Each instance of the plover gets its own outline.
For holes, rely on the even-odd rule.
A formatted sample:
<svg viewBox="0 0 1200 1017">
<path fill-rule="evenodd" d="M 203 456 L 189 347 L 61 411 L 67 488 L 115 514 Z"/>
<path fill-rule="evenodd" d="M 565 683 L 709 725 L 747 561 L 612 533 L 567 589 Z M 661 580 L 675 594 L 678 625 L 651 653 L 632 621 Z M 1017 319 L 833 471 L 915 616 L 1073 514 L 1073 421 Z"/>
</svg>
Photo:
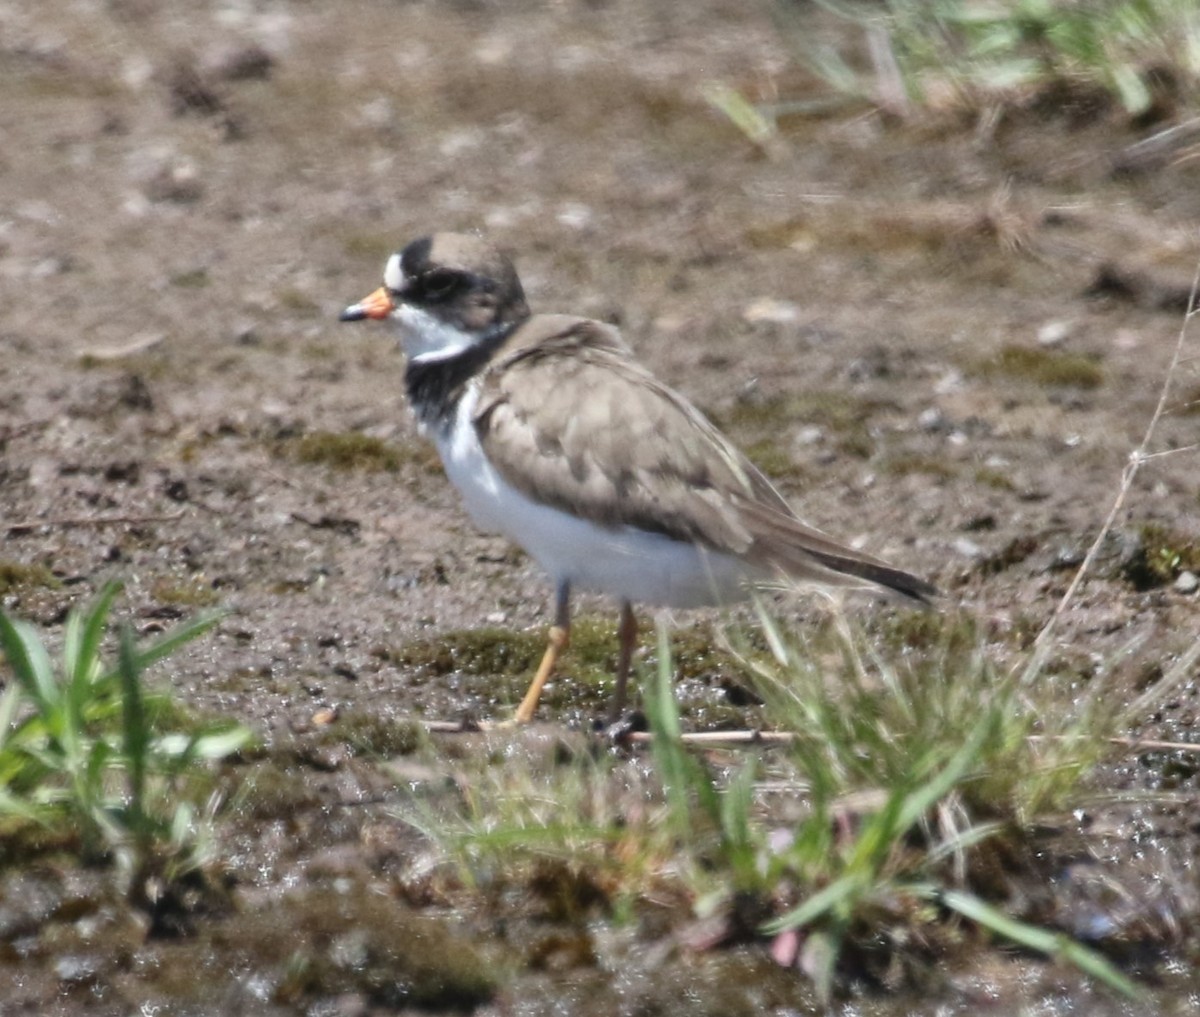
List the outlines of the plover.
<svg viewBox="0 0 1200 1017">
<path fill-rule="evenodd" d="M 620 603 L 618 667 L 609 720 L 620 716 L 637 635 L 634 603 L 686 608 L 730 603 L 745 597 L 755 583 L 782 576 L 829 585 L 882 587 L 914 602 L 928 602 L 937 591 L 928 581 L 840 543 L 802 521 L 761 472 L 684 397 L 639 365 L 615 327 L 585 317 L 531 314 L 513 263 L 479 236 L 441 233 L 416 240 L 387 259 L 382 287 L 341 313 L 341 320 L 386 319 L 396 324 L 406 359 L 405 386 L 420 428 L 436 445 L 445 469 L 476 525 L 505 535 L 526 550 L 555 583 L 556 609 L 545 655 L 513 719 L 520 724 L 532 720 L 542 689 L 569 641 L 571 591 L 578 589 L 607 593 Z"/>
</svg>

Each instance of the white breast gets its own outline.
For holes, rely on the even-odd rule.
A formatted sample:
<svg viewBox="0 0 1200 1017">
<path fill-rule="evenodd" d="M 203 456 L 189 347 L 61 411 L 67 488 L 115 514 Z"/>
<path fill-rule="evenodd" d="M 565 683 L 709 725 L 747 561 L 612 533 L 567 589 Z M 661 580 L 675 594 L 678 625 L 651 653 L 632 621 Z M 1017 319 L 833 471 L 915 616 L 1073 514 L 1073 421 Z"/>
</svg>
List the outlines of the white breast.
<svg viewBox="0 0 1200 1017">
<path fill-rule="evenodd" d="M 636 603 L 682 607 L 695 607 L 726 603 L 745 597 L 744 581 L 762 577 L 737 558 L 627 526 L 606 528 L 534 501 L 506 482 L 485 457 L 472 421 L 479 391 L 473 385 L 460 401 L 452 428 L 435 438 L 447 475 L 460 493 L 472 521 L 487 531 L 500 532 L 524 548 L 556 582 L 567 581 L 575 588 L 599 592 Z"/>
</svg>

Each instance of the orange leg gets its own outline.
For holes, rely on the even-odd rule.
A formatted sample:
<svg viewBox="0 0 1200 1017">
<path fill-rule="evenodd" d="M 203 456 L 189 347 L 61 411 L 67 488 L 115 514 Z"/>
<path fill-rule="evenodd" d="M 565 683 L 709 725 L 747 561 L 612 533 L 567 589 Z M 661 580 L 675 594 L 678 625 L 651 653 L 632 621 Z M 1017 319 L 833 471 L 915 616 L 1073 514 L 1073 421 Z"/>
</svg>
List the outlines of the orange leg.
<svg viewBox="0 0 1200 1017">
<path fill-rule="evenodd" d="M 619 652 L 615 688 L 607 720 L 610 725 L 619 721 L 624 708 L 628 678 L 631 668 L 632 657 L 636 644 L 638 632 L 637 620 L 630 602 L 622 600 L 618 630 L 619 640 Z"/>
<path fill-rule="evenodd" d="M 569 646 L 570 622 L 570 583 L 562 582 L 556 587 L 556 615 L 554 625 L 550 628 L 547 647 L 537 671 L 514 717 L 515 724 L 527 724 L 533 719 L 543 688 L 553 671 L 560 655 Z"/>
</svg>

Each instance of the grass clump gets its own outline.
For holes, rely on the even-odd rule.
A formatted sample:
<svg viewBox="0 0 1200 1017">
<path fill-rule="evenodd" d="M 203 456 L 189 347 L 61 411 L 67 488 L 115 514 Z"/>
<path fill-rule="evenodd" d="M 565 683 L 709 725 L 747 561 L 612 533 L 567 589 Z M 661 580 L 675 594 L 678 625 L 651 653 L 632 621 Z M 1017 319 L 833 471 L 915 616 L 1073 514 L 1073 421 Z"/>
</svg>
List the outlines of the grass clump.
<svg viewBox="0 0 1200 1017">
<path fill-rule="evenodd" d="M 861 25 L 870 45 L 872 70 L 862 70 L 844 52 L 812 41 L 797 0 L 778 0 L 774 6 L 780 28 L 793 44 L 798 59 L 841 93 L 871 100 L 896 113 L 906 113 L 914 106 L 960 105 L 975 108 L 1003 97 L 1016 102 L 1034 93 L 1061 86 L 1090 90 L 1116 100 L 1131 118 L 1149 113 L 1164 76 L 1181 89 L 1194 88 L 1200 79 L 1200 11 L 1188 0 L 1101 0 L 1085 3 L 1068 0 L 1022 0 L 988 5 L 964 0 L 888 0 L 882 5 L 827 5 L 838 14 Z"/>
<path fill-rule="evenodd" d="M 661 628 L 656 668 L 645 691 L 652 766 L 603 754 L 529 758 L 513 750 L 460 780 L 458 800 L 406 808 L 404 817 L 432 838 L 470 887 L 533 887 L 549 860 L 576 874 L 589 893 L 579 912 L 630 922 L 651 903 L 706 920 L 716 942 L 760 940 L 777 959 L 807 972 L 826 1000 L 857 979 L 895 986 L 896 971 L 914 974 L 965 943 L 962 926 L 1075 965 L 1116 991 L 1134 995 L 1134 986 L 1094 950 L 1007 912 L 996 859 L 1019 853 L 1039 817 L 1062 812 L 1106 749 L 1106 737 L 1122 721 L 1117 700 L 1101 673 L 1083 691 L 1057 687 L 1039 656 L 1006 674 L 997 671 L 969 619 L 921 615 L 884 633 L 901 663 L 888 665 L 839 615 L 815 645 L 790 633 L 762 609 L 753 639 L 730 635 L 765 713 L 765 729 L 781 732 L 777 749 L 696 751 L 682 728 L 670 642 Z"/>
<path fill-rule="evenodd" d="M 986 378 L 1001 378 L 1029 382 L 1048 387 L 1072 387 L 1089 390 L 1099 388 L 1104 382 L 1104 371 L 1094 358 L 1079 354 L 1008 344 L 994 356 L 976 363 L 972 369 L 976 375 Z"/>
<path fill-rule="evenodd" d="M 773 721 L 793 733 L 784 761 L 770 764 L 775 776 L 807 792 L 800 819 L 786 826 L 764 821 L 756 783 L 763 762 L 750 760 L 726 780 L 717 780 L 684 750 L 666 668 L 659 675 L 650 709 L 655 755 L 676 833 L 688 843 L 704 837 L 708 869 L 725 877 L 699 901 L 729 909 L 749 894 L 760 899 L 761 933 L 775 938 L 784 955 L 794 942 L 796 964 L 810 974 L 825 999 L 851 969 L 884 979 L 880 968 L 912 954 L 912 941 L 946 945 L 952 938 L 943 916 L 950 912 L 999 938 L 1066 960 L 1122 992 L 1133 993 L 1132 985 L 1097 954 L 1054 932 L 1015 919 L 973 886 L 979 849 L 995 838 L 1017 839 L 1036 817 L 1063 806 L 1104 751 L 1103 734 L 1111 730 L 1115 714 L 1097 694 L 1061 703 L 1054 691 L 1041 687 L 1041 668 L 999 676 L 977 643 L 967 650 L 954 623 L 917 665 L 887 665 L 838 617 L 841 667 L 829 667 L 760 609 L 760 620 L 772 652 L 756 657 L 757 688 Z"/>
<path fill-rule="evenodd" d="M 190 622 L 148 644 L 137 646 L 128 627 L 120 629 L 116 666 L 105 664 L 100 651 L 118 584 L 108 584 L 89 608 L 73 611 L 67 621 L 61 659 L 55 664 L 35 628 L 0 611 L 0 641 L 10 678 L 0 702 L 0 839 L 30 826 L 76 833 L 84 860 L 115 860 L 136 898 L 152 880 L 169 884 L 196 870 L 209 858 L 212 802 L 199 804 L 206 791 L 195 779 L 198 764 L 228 756 L 249 742 L 249 731 L 237 725 L 206 725 L 191 730 L 166 728 L 179 713 L 165 697 L 147 695 L 140 684 L 143 671 L 212 627 L 217 619 L 212 615 Z"/>
</svg>

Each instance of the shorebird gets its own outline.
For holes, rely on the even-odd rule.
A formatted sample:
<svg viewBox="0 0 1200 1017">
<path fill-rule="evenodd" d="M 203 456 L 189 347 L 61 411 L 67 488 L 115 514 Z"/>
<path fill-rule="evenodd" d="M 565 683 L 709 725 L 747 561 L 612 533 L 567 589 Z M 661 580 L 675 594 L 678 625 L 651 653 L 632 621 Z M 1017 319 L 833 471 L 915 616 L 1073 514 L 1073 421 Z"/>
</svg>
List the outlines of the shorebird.
<svg viewBox="0 0 1200 1017">
<path fill-rule="evenodd" d="M 503 534 L 526 550 L 553 579 L 556 610 L 544 656 L 513 719 L 519 724 L 532 720 L 543 687 L 569 643 L 571 591 L 578 589 L 608 593 L 620 604 L 618 665 L 609 721 L 620 717 L 637 634 L 634 603 L 685 608 L 726 604 L 746 597 L 755 583 L 782 576 L 829 585 L 877 587 L 925 604 L 937 593 L 928 581 L 841 543 L 803 522 L 762 473 L 682 395 L 658 380 L 635 359 L 616 328 L 581 316 L 531 314 L 516 269 L 506 256 L 478 236 L 442 232 L 416 240 L 387 259 L 382 287 L 342 312 L 341 320 L 385 319 L 396 325 L 406 358 L 405 387 L 420 428 L 436 445 L 447 474 L 477 526 Z"/>
</svg>

